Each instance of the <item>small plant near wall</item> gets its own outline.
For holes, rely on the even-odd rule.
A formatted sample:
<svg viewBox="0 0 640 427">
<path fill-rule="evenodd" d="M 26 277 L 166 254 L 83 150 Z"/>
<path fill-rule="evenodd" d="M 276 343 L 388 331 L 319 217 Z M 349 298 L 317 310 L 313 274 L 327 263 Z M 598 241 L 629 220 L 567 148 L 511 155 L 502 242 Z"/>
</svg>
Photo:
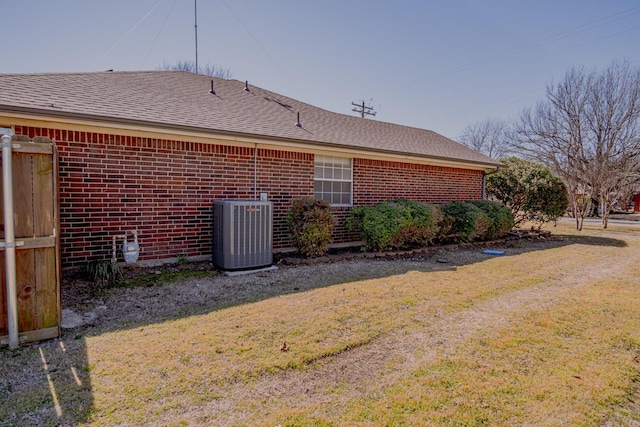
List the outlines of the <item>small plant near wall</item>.
<svg viewBox="0 0 640 427">
<path fill-rule="evenodd" d="M 183 254 L 179 254 L 176 259 L 176 264 L 180 266 L 181 265 L 189 264 L 187 263 L 189 262 L 188 255 L 185 253 L 181 253 Z"/>
<path fill-rule="evenodd" d="M 328 251 L 328 246 L 331 241 L 332 232 L 334 227 L 333 215 L 330 206 L 328 202 L 311 198 L 294 199 L 287 213 L 287 221 L 290 232 L 290 238 L 299 252 L 306 257 L 317 257 L 325 255 Z"/>
<path fill-rule="evenodd" d="M 124 278 L 121 268 L 117 263 L 109 260 L 98 260 L 88 262 L 85 267 L 85 272 L 86 276 L 101 288 L 105 288 L 109 286 L 113 286 L 121 282 Z"/>
</svg>

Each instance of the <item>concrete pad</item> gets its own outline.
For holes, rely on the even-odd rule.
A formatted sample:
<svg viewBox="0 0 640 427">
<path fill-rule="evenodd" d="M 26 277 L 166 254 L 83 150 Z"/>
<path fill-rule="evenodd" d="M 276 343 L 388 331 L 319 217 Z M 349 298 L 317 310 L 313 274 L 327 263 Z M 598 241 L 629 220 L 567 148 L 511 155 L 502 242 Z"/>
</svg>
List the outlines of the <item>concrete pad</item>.
<svg viewBox="0 0 640 427">
<path fill-rule="evenodd" d="M 85 321 L 82 316 L 69 309 L 63 309 L 62 312 L 61 327 L 64 329 L 71 329 L 84 325 Z"/>
<path fill-rule="evenodd" d="M 258 273 L 277 270 L 279 268 L 276 266 L 275 266 L 264 267 L 266 268 L 248 270 L 232 271 L 223 271 L 223 274 L 232 277 L 238 276 Z"/>
</svg>

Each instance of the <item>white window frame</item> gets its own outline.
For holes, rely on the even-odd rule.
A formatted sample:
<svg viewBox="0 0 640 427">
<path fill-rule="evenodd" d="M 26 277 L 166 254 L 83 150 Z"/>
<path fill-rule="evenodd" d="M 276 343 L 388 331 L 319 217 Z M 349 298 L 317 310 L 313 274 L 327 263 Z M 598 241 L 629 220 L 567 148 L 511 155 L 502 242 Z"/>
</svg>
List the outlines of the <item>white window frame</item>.
<svg viewBox="0 0 640 427">
<path fill-rule="evenodd" d="M 353 158 L 321 155 L 314 155 L 314 197 L 317 199 L 325 200 L 333 206 L 353 206 Z M 347 203 L 344 203 L 345 196 L 344 184 L 348 184 L 349 191 Z M 337 196 L 339 196 L 340 203 L 333 203 Z M 333 191 L 336 186 L 341 187 L 339 192 Z M 319 184 L 323 189 L 318 190 Z"/>
</svg>

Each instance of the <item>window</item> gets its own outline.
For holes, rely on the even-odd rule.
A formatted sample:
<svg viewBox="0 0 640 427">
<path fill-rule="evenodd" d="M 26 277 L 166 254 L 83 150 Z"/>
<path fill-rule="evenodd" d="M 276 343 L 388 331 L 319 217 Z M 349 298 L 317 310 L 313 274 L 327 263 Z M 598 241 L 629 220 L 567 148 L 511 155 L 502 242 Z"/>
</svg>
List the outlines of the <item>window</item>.
<svg viewBox="0 0 640 427">
<path fill-rule="evenodd" d="M 324 200 L 335 206 L 350 206 L 352 203 L 352 162 L 350 158 L 345 158 L 329 156 L 323 156 L 315 155 L 314 180 L 314 198 Z"/>
</svg>

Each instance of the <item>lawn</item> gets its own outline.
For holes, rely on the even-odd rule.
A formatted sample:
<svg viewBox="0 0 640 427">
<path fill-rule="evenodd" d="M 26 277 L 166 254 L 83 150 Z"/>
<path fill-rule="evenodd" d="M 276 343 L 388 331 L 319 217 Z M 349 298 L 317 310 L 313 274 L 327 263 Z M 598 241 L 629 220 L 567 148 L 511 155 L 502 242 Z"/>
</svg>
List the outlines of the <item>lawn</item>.
<svg viewBox="0 0 640 427">
<path fill-rule="evenodd" d="M 575 425 L 593 426 L 636 425 L 640 422 L 640 227 L 615 227 L 605 231 L 589 223 L 581 233 L 571 229 L 572 224 L 561 222 L 553 231 L 554 241 L 521 241 L 503 248 L 504 256 L 483 255 L 478 248 L 437 254 L 427 259 L 349 261 L 338 264 L 286 268 L 257 277 L 247 276 L 234 282 L 221 276 L 188 278 L 172 284 L 117 290 L 117 296 L 100 295 L 100 305 L 133 304 L 121 318 L 65 332 L 63 338 L 13 350 L 0 350 L 0 425 L 337 425 L 531 425 L 542 426 Z M 237 287 L 245 290 L 242 298 L 223 297 Z M 435 259 L 449 258 L 446 268 Z M 151 305 L 149 294 L 158 295 Z"/>
</svg>

